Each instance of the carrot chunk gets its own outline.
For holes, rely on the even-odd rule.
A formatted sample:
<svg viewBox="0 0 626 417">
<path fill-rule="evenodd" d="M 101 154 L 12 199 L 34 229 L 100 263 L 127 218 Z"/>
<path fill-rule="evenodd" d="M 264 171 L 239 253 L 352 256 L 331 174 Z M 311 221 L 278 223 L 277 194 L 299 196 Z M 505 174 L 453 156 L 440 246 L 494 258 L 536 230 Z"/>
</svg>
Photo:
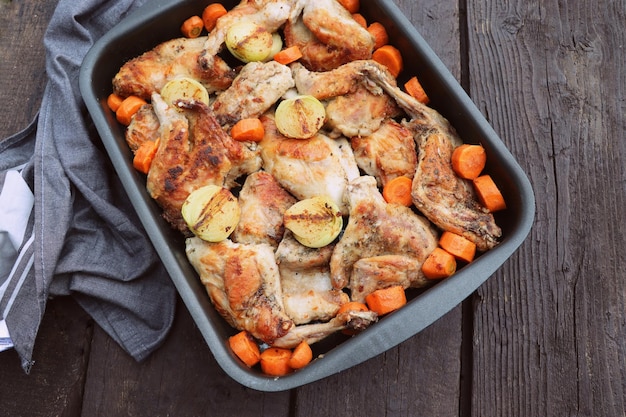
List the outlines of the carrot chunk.
<svg viewBox="0 0 626 417">
<path fill-rule="evenodd" d="M 424 262 L 422 266 L 422 271 L 427 279 L 442 279 L 451 276 L 456 270 L 456 261 L 453 255 L 440 247 L 434 249 Z"/>
<path fill-rule="evenodd" d="M 153 160 L 155 156 L 159 146 L 160 139 L 153 141 L 147 141 L 143 142 L 135 152 L 133 159 L 133 167 L 144 174 L 148 174 Z"/>
<path fill-rule="evenodd" d="M 412 188 L 412 179 L 404 176 L 400 176 L 393 179 L 385 184 L 383 188 L 383 197 L 387 203 L 394 203 L 406 206 L 411 206 L 412 202 L 411 192 Z"/>
<path fill-rule="evenodd" d="M 231 137 L 238 141 L 248 141 L 259 142 L 263 139 L 264 135 L 264 127 L 260 119 L 256 118 L 246 118 L 238 121 L 231 129 Z"/>
<path fill-rule="evenodd" d="M 458 259 L 469 263 L 473 260 L 476 252 L 476 244 L 462 236 L 452 232 L 444 231 L 439 240 L 439 246 L 451 254 Z"/>
<path fill-rule="evenodd" d="M 375 41 L 374 49 L 378 49 L 383 46 L 387 44 L 389 40 L 388 34 L 385 28 L 380 22 L 374 22 L 367 26 L 367 31 L 371 34 Z"/>
<path fill-rule="evenodd" d="M 202 14 L 202 18 L 204 25 L 205 29 L 210 33 L 215 27 L 219 18 L 227 13 L 227 9 L 220 3 L 212 3 L 205 7 Z"/>
<path fill-rule="evenodd" d="M 484 149 L 481 145 L 464 144 L 455 148 L 451 158 L 452 168 L 459 177 L 472 180 L 478 177 L 483 170 L 486 164 L 486 153 Z"/>
<path fill-rule="evenodd" d="M 111 93 L 107 98 L 107 104 L 110 109 L 114 112 L 116 112 L 123 100 L 123 98 L 115 93 Z"/>
<path fill-rule="evenodd" d="M 358 12 L 360 8 L 360 0 L 338 0 L 339 3 L 347 10 L 351 13 L 353 14 Z"/>
<path fill-rule="evenodd" d="M 249 333 L 245 331 L 241 331 L 235 335 L 231 336 L 228 340 L 230 347 L 237 357 L 239 358 L 249 367 L 256 365 L 261 359 L 260 349 Z"/>
<path fill-rule="evenodd" d="M 183 36 L 187 38 L 197 38 L 201 34 L 204 27 L 204 22 L 200 16 L 191 16 L 183 22 L 180 29 Z"/>
<path fill-rule="evenodd" d="M 405 305 L 407 301 L 405 291 L 403 287 L 399 285 L 376 290 L 366 296 L 366 301 L 368 308 L 381 316 L 396 310 Z"/>
<path fill-rule="evenodd" d="M 349 301 L 349 302 L 342 304 L 337 313 L 337 315 L 347 312 L 352 311 L 365 312 L 369 310 L 367 305 L 363 303 L 354 301 Z"/>
<path fill-rule="evenodd" d="M 298 60 L 302 57 L 302 53 L 300 49 L 297 45 L 293 45 L 293 46 L 285 48 L 274 55 L 273 59 L 277 62 L 281 64 L 285 65 L 289 64 Z"/>
<path fill-rule="evenodd" d="M 387 67 L 391 74 L 395 77 L 399 75 L 403 68 L 403 59 L 401 53 L 398 49 L 391 45 L 387 44 L 375 50 L 372 55 L 372 59 L 377 62 Z"/>
<path fill-rule="evenodd" d="M 365 18 L 362 14 L 358 13 L 353 13 L 352 16 L 355 21 L 364 28 L 367 28 L 367 22 Z"/>
<path fill-rule="evenodd" d="M 260 358 L 261 369 L 265 374 L 273 376 L 282 376 L 286 375 L 292 371 L 292 369 L 289 364 L 292 355 L 292 351 L 288 349 L 275 347 L 270 347 L 262 352 Z"/>
<path fill-rule="evenodd" d="M 407 81 L 404 85 L 406 92 L 420 102 L 424 104 L 429 104 L 429 98 L 423 88 L 421 84 L 416 76 L 414 76 Z"/>
<path fill-rule="evenodd" d="M 312 350 L 310 346 L 306 341 L 302 341 L 293 351 L 290 358 L 288 363 L 290 368 L 295 369 L 300 369 L 304 367 L 309 364 L 312 360 L 313 356 Z"/>
<path fill-rule="evenodd" d="M 123 100 L 116 111 L 116 119 L 122 124 L 127 126 L 130 124 L 132 117 L 143 105 L 147 104 L 147 102 L 141 98 L 137 96 L 131 95 Z"/>
<path fill-rule="evenodd" d="M 474 179 L 473 182 L 479 201 L 491 212 L 495 212 L 501 210 L 506 209 L 506 204 L 503 195 L 493 180 L 490 175 L 483 175 Z"/>
</svg>

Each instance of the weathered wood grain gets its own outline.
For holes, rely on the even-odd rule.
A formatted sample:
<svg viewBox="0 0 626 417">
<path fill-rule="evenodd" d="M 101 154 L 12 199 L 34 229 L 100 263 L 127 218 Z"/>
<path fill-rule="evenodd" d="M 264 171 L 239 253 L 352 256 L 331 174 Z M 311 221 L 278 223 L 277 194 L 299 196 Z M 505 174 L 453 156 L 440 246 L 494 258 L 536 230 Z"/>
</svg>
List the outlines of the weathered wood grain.
<svg viewBox="0 0 626 417">
<path fill-rule="evenodd" d="M 28 416 L 37 417 L 62 416 L 79 416 L 82 408 L 82 395 L 87 365 L 89 360 L 93 322 L 85 312 L 71 299 L 49 301 L 33 353 L 35 363 L 30 374 L 26 375 L 20 366 L 19 356 L 12 350 L 0 353 L 0 417 Z"/>
<path fill-rule="evenodd" d="M 470 92 L 529 175 L 537 196 L 536 225 L 520 251 L 493 278 L 480 288 L 476 309 L 472 416 L 626 416 L 626 356 L 623 345 L 626 338 L 625 284 L 623 280 L 626 212 L 624 206 L 626 144 L 624 140 L 624 46 L 626 39 L 621 29 L 626 13 L 625 5 L 619 2 L 512 1 L 503 3 L 468 0 Z"/>
<path fill-rule="evenodd" d="M 2 78 L 2 88 L 0 88 L 0 114 L 4 115 L 0 124 L 0 140 L 25 128 L 37 113 L 45 84 L 45 59 L 42 41 L 44 32 L 57 2 L 52 0 L 38 2 L 21 0 L 9 1 L 1 0 L 0 5 L 0 74 Z"/>
</svg>

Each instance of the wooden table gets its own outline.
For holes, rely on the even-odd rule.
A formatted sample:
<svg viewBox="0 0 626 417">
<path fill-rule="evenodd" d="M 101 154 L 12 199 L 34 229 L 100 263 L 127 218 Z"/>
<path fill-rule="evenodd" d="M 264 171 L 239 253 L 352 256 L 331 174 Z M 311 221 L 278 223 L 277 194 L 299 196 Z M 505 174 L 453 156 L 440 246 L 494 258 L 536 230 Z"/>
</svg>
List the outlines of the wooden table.
<svg viewBox="0 0 626 417">
<path fill-rule="evenodd" d="M 503 2 L 483 0 L 396 0 L 406 14 L 462 84 L 528 174 L 537 196 L 535 226 L 518 252 L 469 299 L 421 333 L 389 351 L 347 371 L 290 392 L 262 393 L 242 387 L 220 371 L 184 306 L 180 302 L 176 322 L 166 344 L 140 365 L 127 356 L 70 298 L 50 301 L 34 349 L 36 363 L 30 376 L 23 375 L 15 351 L 0 353 L 0 415 L 5 416 L 236 416 L 525 416 L 626 416 L 626 238 L 626 168 L 626 120 L 626 36 L 622 29 L 626 16 L 625 5 L 614 1 L 518 0 Z M 24 128 L 36 113 L 45 83 L 43 33 L 57 2 L 34 0 L 1 0 L 0 5 L 0 138 Z"/>
</svg>

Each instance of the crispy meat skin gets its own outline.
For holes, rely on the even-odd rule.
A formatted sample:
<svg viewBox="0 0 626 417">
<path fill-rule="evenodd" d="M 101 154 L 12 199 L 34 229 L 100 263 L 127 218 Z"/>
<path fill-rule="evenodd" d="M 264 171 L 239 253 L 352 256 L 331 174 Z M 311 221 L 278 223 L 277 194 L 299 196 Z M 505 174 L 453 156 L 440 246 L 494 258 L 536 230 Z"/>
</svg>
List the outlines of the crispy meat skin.
<svg viewBox="0 0 626 417">
<path fill-rule="evenodd" d="M 348 223 L 342 237 L 336 245 L 330 261 L 332 285 L 339 289 L 349 287 L 359 293 L 358 282 L 368 276 L 357 276 L 360 270 L 354 268 L 355 263 L 367 259 L 372 263 L 382 256 L 393 255 L 409 258 L 420 265 L 437 245 L 438 236 L 428 221 L 407 207 L 394 204 L 387 204 L 377 188 L 376 179 L 370 176 L 362 176 L 349 183 L 347 193 L 350 210 Z M 423 281 L 421 270 L 417 267 L 415 273 L 409 277 L 409 281 Z M 384 262 L 378 262 L 380 269 L 385 267 Z M 397 267 L 392 272 L 397 275 Z M 383 258 L 388 264 L 388 259 Z"/>
<path fill-rule="evenodd" d="M 311 31 L 318 40 L 332 48 L 344 51 L 344 60 L 340 63 L 344 64 L 353 60 L 366 59 L 370 59 L 374 46 L 374 39 L 369 32 L 358 23 L 354 19 L 348 11 L 335 0 L 316 0 L 307 2 L 303 8 L 302 19 L 307 28 Z"/>
<path fill-rule="evenodd" d="M 367 174 L 375 177 L 379 186 L 383 186 L 392 179 L 401 176 L 405 176 L 412 179 L 415 173 L 417 162 L 416 146 L 411 131 L 392 119 L 386 119 L 381 127 L 368 136 L 358 137 L 352 137 L 351 143 L 358 166 Z"/>
<path fill-rule="evenodd" d="M 291 65 L 296 88 L 300 94 L 313 96 L 320 100 L 324 100 L 351 93 L 355 91 L 363 82 L 363 78 L 359 70 L 364 65 L 366 61 L 355 61 L 325 72 L 318 72 L 310 71 L 300 63 L 295 63 Z"/>
<path fill-rule="evenodd" d="M 305 24 L 301 18 L 293 22 L 286 22 L 284 29 L 285 44 L 287 47 L 298 46 L 302 54 L 302 58 L 298 62 L 311 71 L 327 71 L 337 67 L 347 62 L 346 57 L 348 51 L 327 45 L 318 40 Z"/>
<path fill-rule="evenodd" d="M 224 90 L 230 86 L 236 74 L 219 56 L 205 69 L 201 68 L 197 61 L 203 47 L 205 36 L 193 39 L 179 38 L 164 42 L 153 49 L 129 61 L 123 65 L 113 79 L 113 91 L 123 97 L 131 95 L 136 95 L 148 100 L 154 92 L 159 93 L 164 85 L 169 81 L 178 77 L 189 77 L 198 81 L 206 87 L 209 93 Z"/>
<path fill-rule="evenodd" d="M 360 331 L 368 327 L 373 323 L 377 321 L 378 317 L 376 313 L 372 311 L 361 312 L 355 311 L 348 311 L 337 315 L 327 322 L 306 324 L 292 327 L 285 335 L 275 340 L 272 346 L 287 348 L 294 348 L 304 340 L 310 345 L 319 341 L 339 331 L 346 329 Z"/>
<path fill-rule="evenodd" d="M 157 93 L 151 99 L 160 124 L 160 144 L 147 177 L 147 188 L 150 194 L 163 209 L 164 218 L 180 231 L 189 233 L 180 211 L 187 196 L 194 190 L 208 184 L 231 187 L 239 176 L 257 171 L 260 167 L 261 161 L 257 151 L 250 149 L 243 143 L 234 141 L 220 126 L 206 105 L 200 102 L 179 102 L 178 105 L 187 109 L 184 113 L 168 106 Z"/>
<path fill-rule="evenodd" d="M 383 255 L 360 259 L 354 263 L 350 280 L 351 298 L 353 301 L 364 302 L 367 295 L 378 289 L 382 289 L 394 286 L 401 285 L 405 288 L 419 288 L 428 286 L 433 283 L 422 275 L 421 270 L 421 266 L 423 262 L 419 259 L 410 256 L 400 255 Z"/>
<path fill-rule="evenodd" d="M 307 69 L 313 71 L 328 71 L 355 60 L 367 59 L 371 58 L 374 45 L 371 35 L 355 21 L 351 15 L 335 1 L 326 1 L 317 2 L 305 8 L 301 19 L 287 22 L 284 29 L 285 41 L 287 46 L 298 46 L 304 56 L 300 60 Z"/>
<path fill-rule="evenodd" d="M 241 217 L 238 225 L 231 237 L 233 241 L 240 243 L 265 243 L 277 248 L 283 237 L 284 231 L 283 215 L 285 211 L 298 201 L 284 189 L 280 185 L 272 175 L 264 171 L 259 171 L 248 175 L 240 192 L 238 199 L 241 209 Z"/>
<path fill-rule="evenodd" d="M 351 179 L 358 177 L 359 173 L 354 156 L 347 140 L 343 139 L 333 140 L 320 133 L 307 140 L 295 139 L 289 139 L 283 136 L 278 132 L 272 116 L 267 114 L 261 117 L 265 128 L 265 137 L 260 143 L 261 153 L 264 169 L 271 173 L 285 189 L 299 199 L 311 198 L 317 195 L 328 195 L 344 213 L 346 209 L 344 198 L 346 186 Z"/>
<path fill-rule="evenodd" d="M 492 215 L 488 210 L 478 203 L 470 182 L 459 178 L 452 169 L 450 159 L 454 148 L 447 138 L 437 133 L 422 137 L 419 144 L 419 155 L 418 166 L 412 189 L 412 195 L 415 205 L 436 224 L 444 230 L 460 234 L 474 242 L 479 250 L 484 251 L 494 247 L 501 232 Z"/>
<path fill-rule="evenodd" d="M 211 107 L 219 123 L 223 126 L 229 126 L 244 118 L 259 117 L 278 101 L 294 84 L 290 69 L 286 66 L 273 61 L 266 63 L 254 62 L 245 65 L 228 89 L 220 94 L 212 104 Z"/>
<path fill-rule="evenodd" d="M 364 86 L 360 86 L 355 91 L 342 96 L 338 96 L 330 100 L 326 108 L 327 120 L 327 128 L 332 129 L 331 136 L 337 136 L 342 135 L 348 138 L 373 135 L 379 129 L 385 120 L 401 115 L 401 111 L 392 99 L 387 94 L 375 94 L 371 92 Z"/>
<path fill-rule="evenodd" d="M 198 273 L 211 299 L 219 313 L 236 329 L 248 331 L 255 337 L 271 345 L 276 339 L 285 336 L 293 326 L 293 322 L 285 313 L 282 298 L 282 292 L 278 268 L 275 262 L 273 248 L 267 244 L 251 245 L 234 243 L 228 240 L 217 243 L 206 242 L 196 237 L 186 240 L 186 252 L 189 260 Z"/>
<path fill-rule="evenodd" d="M 295 239 L 288 229 L 275 254 L 279 268 L 285 308 L 287 313 L 297 325 L 308 323 L 312 321 L 327 321 L 334 317 L 342 304 L 348 301 L 348 296 L 343 292 L 333 288 L 331 283 L 329 263 L 333 248 L 332 244 L 322 248 L 309 248 L 302 245 Z"/>
<path fill-rule="evenodd" d="M 125 132 L 125 139 L 130 148 L 134 153 L 141 145 L 143 143 L 147 141 L 153 141 L 158 138 L 159 128 L 159 121 L 151 104 L 148 104 L 141 107 L 135 115 L 131 118 L 131 122 Z"/>
</svg>

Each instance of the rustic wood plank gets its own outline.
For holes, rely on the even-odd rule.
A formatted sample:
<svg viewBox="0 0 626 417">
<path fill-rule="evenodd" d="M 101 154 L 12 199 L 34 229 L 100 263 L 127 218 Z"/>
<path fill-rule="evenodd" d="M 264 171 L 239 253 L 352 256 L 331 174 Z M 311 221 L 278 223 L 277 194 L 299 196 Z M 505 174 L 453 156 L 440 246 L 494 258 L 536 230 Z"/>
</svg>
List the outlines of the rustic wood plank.
<svg viewBox="0 0 626 417">
<path fill-rule="evenodd" d="M 462 308 L 459 306 L 417 335 L 385 353 L 321 382 L 308 385 L 297 390 L 295 409 L 297 416 L 361 415 L 380 416 L 397 416 L 434 415 L 456 416 L 460 414 L 461 380 Z M 419 2 L 408 0 L 395 1 L 457 79 L 461 79 L 459 10 L 457 1 L 443 1 L 423 0 Z"/>
<path fill-rule="evenodd" d="M 413 416 L 417 415 L 432 416 L 440 415 L 451 416 L 459 415 L 460 376 L 461 316 L 461 308 L 457 308 L 414 337 L 381 355 L 322 381 L 299 388 L 296 395 L 295 415 L 308 417 L 337 415 L 372 416 Z"/>
<path fill-rule="evenodd" d="M 12 350 L 0 353 L 0 397 L 1 401 L 0 416 L 30 416 L 34 417 L 61 416 L 79 416 L 82 406 L 82 395 L 93 327 L 93 322 L 83 310 L 69 298 L 50 301 L 43 319 L 33 354 L 35 362 L 30 374 L 26 375 L 20 366 L 19 356 Z"/>
<path fill-rule="evenodd" d="M 164 344 L 143 363 L 137 363 L 120 348 L 111 338 L 98 328 L 95 333 L 85 388 L 83 415 L 90 416 L 124 417 L 145 415 L 158 416 L 168 415 L 197 416 L 231 415 L 236 416 L 289 416 L 290 392 L 264 393 L 245 388 L 225 374 L 211 355 L 210 351 L 185 307 L 179 299 L 175 322 L 170 334 Z"/>
<path fill-rule="evenodd" d="M 34 117 L 39 109 L 42 94 L 45 87 L 45 59 L 42 41 L 44 33 L 57 1 L 45 1 L 41 2 L 24 0 L 0 0 L 0 74 L 2 78 L 2 87 L 0 91 L 0 114 L 2 118 L 0 125 L 0 140 L 25 128 Z"/>
<path fill-rule="evenodd" d="M 503 3 L 468 0 L 469 43 L 471 94 L 527 172 L 535 188 L 537 203 L 535 228 L 521 249 L 480 291 L 476 309 L 472 416 L 547 416 L 551 415 L 626 416 L 626 355 L 623 348 L 626 337 L 626 290 L 623 278 L 626 216 L 624 191 L 626 144 L 624 140 L 624 54 L 625 36 L 621 28 L 626 17 L 624 3 L 606 2 L 514 1 Z"/>
</svg>

